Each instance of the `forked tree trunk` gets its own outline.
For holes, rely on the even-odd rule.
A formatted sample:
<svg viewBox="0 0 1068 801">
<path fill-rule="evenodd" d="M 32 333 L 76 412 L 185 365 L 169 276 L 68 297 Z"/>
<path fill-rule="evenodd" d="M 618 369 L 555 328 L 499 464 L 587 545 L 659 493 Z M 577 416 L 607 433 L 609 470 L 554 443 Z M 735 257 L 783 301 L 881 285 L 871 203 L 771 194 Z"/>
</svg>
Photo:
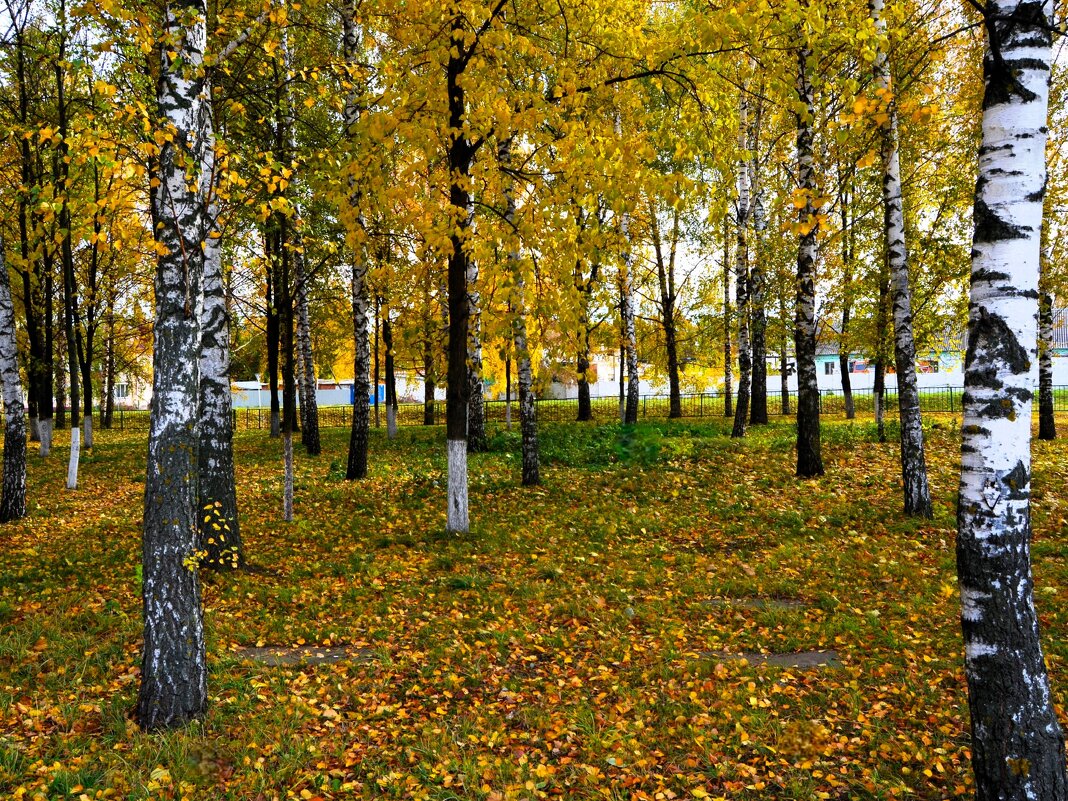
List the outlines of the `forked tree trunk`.
<svg viewBox="0 0 1068 801">
<path fill-rule="evenodd" d="M 795 349 L 798 379 L 797 440 L 797 475 L 802 478 L 823 475 L 824 469 L 821 455 L 819 397 L 815 357 L 816 343 L 815 292 L 817 211 L 812 202 L 818 192 L 813 160 L 813 136 L 812 121 L 814 98 L 807 65 L 810 52 L 806 44 L 798 49 L 798 80 L 797 91 L 801 109 L 798 113 L 797 152 L 800 190 L 804 193 L 805 204 L 799 211 L 800 240 L 798 253 L 797 288 L 795 315 Z"/>
<path fill-rule="evenodd" d="M 884 231 L 891 275 L 900 433 L 901 460 L 905 514 L 931 518 L 932 509 L 926 469 L 924 441 L 915 363 L 915 345 L 913 339 L 911 297 L 901 183 L 896 107 L 893 97 L 888 60 L 885 52 L 879 49 L 874 65 L 877 85 L 889 102 L 888 120 L 881 130 L 881 151 L 883 166 Z M 870 0 L 870 11 L 877 31 L 884 35 L 886 26 L 882 16 L 883 0 Z"/>
<path fill-rule="evenodd" d="M 155 233 L 163 254 L 157 257 L 153 359 L 154 373 L 146 479 L 143 544 L 144 645 L 137 716 L 144 730 L 171 728 L 203 715 L 207 704 L 205 644 L 196 556 L 198 532 L 198 432 L 200 381 L 202 246 L 207 229 L 200 189 L 187 181 L 187 165 L 201 165 L 207 100 L 202 66 L 206 35 L 206 0 L 188 0 L 180 10 L 168 6 L 166 25 L 174 37 L 173 56 L 165 50 L 159 90 L 159 113 L 179 134 L 162 146 L 158 161 L 159 186 L 154 196 Z"/>
<path fill-rule="evenodd" d="M 16 334 L 15 315 L 2 239 L 0 242 L 0 381 L 2 385 L 5 421 L 2 488 L 0 495 L 0 524 L 24 517 L 26 510 L 26 424 L 18 362 L 18 348 Z"/>
<path fill-rule="evenodd" d="M 972 734 L 972 760 L 978 801 L 1064 801 L 1068 796 L 1063 733 L 1055 712 L 1039 634 L 1030 561 L 1031 517 L 1030 511 L 1032 399 L 1037 355 L 1036 326 L 1041 228 L 1046 179 L 1045 150 L 1051 54 L 1052 1 L 990 1 L 986 3 L 988 46 L 984 65 L 985 91 L 979 170 L 975 199 L 970 302 L 962 428 L 962 463 L 958 515 L 957 563 L 962 605 L 961 615 Z"/>
<path fill-rule="evenodd" d="M 1053 297 L 1050 293 L 1042 293 L 1040 297 L 1039 322 L 1039 427 L 1038 439 L 1043 440 L 1056 440 L 1056 424 L 1054 410 L 1053 375 L 1052 361 L 1054 348 L 1053 333 L 1054 320 Z"/>
</svg>

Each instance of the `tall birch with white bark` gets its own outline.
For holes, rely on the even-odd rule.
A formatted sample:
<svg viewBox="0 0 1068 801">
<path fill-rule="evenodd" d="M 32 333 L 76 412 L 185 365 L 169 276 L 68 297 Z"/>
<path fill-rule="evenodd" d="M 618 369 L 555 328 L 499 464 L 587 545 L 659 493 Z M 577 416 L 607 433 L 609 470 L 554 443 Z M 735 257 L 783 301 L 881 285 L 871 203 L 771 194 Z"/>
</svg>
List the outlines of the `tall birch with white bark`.
<svg viewBox="0 0 1068 801">
<path fill-rule="evenodd" d="M 1032 406 L 1036 375 L 1039 257 L 1046 178 L 1045 156 L 1051 52 L 1052 0 L 990 0 L 983 8 L 988 38 L 984 67 L 985 87 L 979 167 L 974 206 L 974 229 L 962 428 L 962 462 L 958 514 L 957 560 L 977 799 L 1060 801 L 1068 797 L 1063 733 L 1055 713 L 1039 633 L 1030 560 L 1031 440 Z"/>
<path fill-rule="evenodd" d="M 207 37 L 207 1 L 184 0 L 167 4 L 164 32 L 173 43 L 164 49 L 158 99 L 159 116 L 170 135 L 161 146 L 157 164 L 159 186 L 153 196 L 156 240 L 161 247 L 155 276 L 154 371 L 145 493 L 143 563 L 144 644 L 137 714 L 140 726 L 147 730 L 175 727 L 203 714 L 208 701 L 204 630 L 197 567 L 199 415 L 202 282 L 208 223 L 197 173 L 203 163 L 209 101 L 203 60 Z"/>
<path fill-rule="evenodd" d="M 883 183 L 884 229 L 892 292 L 892 306 L 900 429 L 900 446 L 905 514 L 931 518 L 932 508 L 927 476 L 921 413 L 916 373 L 912 307 L 903 205 L 896 101 L 893 96 L 888 56 L 883 48 L 878 48 L 873 66 L 877 85 L 888 105 L 887 117 L 880 130 Z M 881 38 L 886 36 L 883 0 L 870 0 L 869 8 L 876 32 Z"/>
<path fill-rule="evenodd" d="M 4 256 L 2 239 L 0 242 L 0 382 L 2 386 L 5 421 L 2 488 L 0 496 L 0 523 L 7 522 L 23 517 L 26 511 L 26 424 L 18 362 L 18 350 L 14 309 L 6 260 Z"/>
</svg>

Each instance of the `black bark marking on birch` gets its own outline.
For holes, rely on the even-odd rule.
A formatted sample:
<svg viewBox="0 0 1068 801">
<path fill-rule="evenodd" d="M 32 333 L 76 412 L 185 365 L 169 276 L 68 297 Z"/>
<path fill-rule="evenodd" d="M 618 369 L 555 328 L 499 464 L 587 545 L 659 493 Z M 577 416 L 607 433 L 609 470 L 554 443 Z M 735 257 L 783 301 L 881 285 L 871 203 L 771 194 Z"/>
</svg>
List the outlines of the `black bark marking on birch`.
<svg viewBox="0 0 1068 801">
<path fill-rule="evenodd" d="M 965 360 L 966 377 L 965 386 L 982 386 L 993 389 L 1000 389 L 1003 385 L 997 377 L 996 365 L 1005 364 L 1015 375 L 1024 374 L 1030 371 L 1031 360 L 1028 352 L 1018 341 L 1014 332 L 1000 316 L 990 314 L 984 307 L 979 307 L 971 319 L 968 332 L 968 344 Z M 981 370 L 969 370 L 976 362 L 976 358 L 980 358 L 979 364 L 988 366 Z"/>
<path fill-rule="evenodd" d="M 974 229 L 973 242 L 977 244 L 992 243 L 1013 239 L 1024 238 L 1028 235 L 1027 232 L 1001 219 L 977 196 L 975 202 L 975 208 L 973 213 Z"/>
</svg>

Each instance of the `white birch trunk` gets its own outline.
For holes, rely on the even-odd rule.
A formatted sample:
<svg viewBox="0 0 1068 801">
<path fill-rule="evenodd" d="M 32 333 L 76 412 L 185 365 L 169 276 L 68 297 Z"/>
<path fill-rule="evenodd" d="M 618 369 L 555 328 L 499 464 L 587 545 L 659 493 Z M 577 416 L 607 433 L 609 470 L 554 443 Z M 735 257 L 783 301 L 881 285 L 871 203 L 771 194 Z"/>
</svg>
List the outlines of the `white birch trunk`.
<svg viewBox="0 0 1068 801">
<path fill-rule="evenodd" d="M 467 469 L 467 444 L 465 440 L 451 440 L 447 441 L 447 464 L 448 468 L 447 491 L 448 498 L 447 517 L 447 531 L 457 533 L 466 533 L 469 529 L 469 515 Z"/>
<path fill-rule="evenodd" d="M 158 162 L 158 186 L 153 193 L 155 233 L 162 250 L 156 269 L 153 361 L 154 377 L 146 478 L 143 547 L 144 646 L 137 714 L 141 727 L 147 730 L 175 727 L 203 714 L 207 703 L 207 677 L 203 620 L 197 569 L 199 365 L 203 244 L 208 232 L 203 195 L 196 181 L 191 187 L 187 170 L 201 167 L 208 96 L 202 61 L 208 32 L 206 0 L 189 0 L 180 8 L 168 7 L 166 24 L 174 50 L 165 49 L 159 89 L 159 113 L 176 135 L 162 146 Z"/>
<path fill-rule="evenodd" d="M 1036 327 L 1041 229 L 1046 180 L 1045 156 L 1051 51 L 1052 2 L 990 1 L 985 12 L 998 20 L 989 24 L 984 73 L 986 83 L 975 207 L 962 437 L 962 463 L 958 515 L 957 563 L 962 605 L 961 615 L 972 730 L 972 757 L 977 799 L 1062 800 L 1068 797 L 1063 734 L 1054 710 L 1039 634 L 1030 561 L 1031 426 L 1037 359 Z"/>
<path fill-rule="evenodd" d="M 79 427 L 72 427 L 71 432 L 71 442 L 66 481 L 66 488 L 70 490 L 77 489 L 81 446 L 81 431 Z"/>
<path fill-rule="evenodd" d="M 882 90 L 888 103 L 887 121 L 881 128 L 881 150 L 883 169 L 884 230 L 891 279 L 900 429 L 900 445 L 905 514 L 931 518 L 932 509 L 926 469 L 924 441 L 916 373 L 907 249 L 901 183 L 896 104 L 893 94 L 887 54 L 880 47 L 874 65 L 877 87 Z M 877 32 L 881 37 L 886 35 L 886 24 L 883 15 L 883 0 L 870 0 L 870 12 Z"/>
<path fill-rule="evenodd" d="M 625 212 L 621 217 L 620 225 L 621 233 L 625 248 L 620 269 L 621 314 L 624 336 L 624 344 L 627 372 L 627 391 L 623 420 L 624 424 L 636 424 L 640 397 L 640 382 L 638 372 L 635 313 L 631 272 L 633 259 L 629 239 L 629 216 Z"/>
<path fill-rule="evenodd" d="M 0 239 L 0 381 L 2 385 L 5 423 L 2 486 L 0 497 L 0 522 L 7 522 L 23 517 L 26 510 L 26 422 L 19 371 L 15 316 L 3 243 Z"/>
</svg>

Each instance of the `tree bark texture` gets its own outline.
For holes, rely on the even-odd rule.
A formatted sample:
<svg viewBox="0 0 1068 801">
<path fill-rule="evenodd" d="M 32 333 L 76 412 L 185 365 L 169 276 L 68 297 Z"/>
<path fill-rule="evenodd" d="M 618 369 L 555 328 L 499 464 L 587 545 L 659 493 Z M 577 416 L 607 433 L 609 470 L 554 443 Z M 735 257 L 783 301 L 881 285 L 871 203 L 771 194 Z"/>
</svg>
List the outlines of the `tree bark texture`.
<svg viewBox="0 0 1068 801">
<path fill-rule="evenodd" d="M 824 474 L 821 452 L 818 385 L 815 359 L 816 343 L 815 292 L 817 212 L 812 202 L 818 192 L 813 159 L 813 140 L 812 117 L 814 105 L 813 91 L 808 72 L 809 49 L 803 45 L 798 51 L 798 98 L 803 109 L 797 115 L 797 153 L 800 190 L 805 193 L 806 205 L 799 210 L 800 239 L 798 257 L 794 339 L 798 378 L 797 441 L 797 476 L 814 477 Z"/>
<path fill-rule="evenodd" d="M 8 522 L 23 517 L 26 511 L 26 461 L 27 439 L 26 422 L 19 371 L 15 316 L 9 277 L 2 241 L 0 239 L 0 381 L 2 385 L 5 420 L 2 489 L 0 493 L 0 523 Z"/>
<path fill-rule="evenodd" d="M 724 417 L 733 417 L 733 402 L 732 375 L 733 353 L 731 341 L 731 332 L 733 323 L 730 296 L 730 248 L 729 223 L 725 221 L 724 226 L 723 270 L 722 279 L 724 332 Z"/>
<path fill-rule="evenodd" d="M 476 260 L 468 255 L 467 262 L 468 334 L 467 357 L 468 381 L 468 431 L 467 448 L 469 453 L 486 451 L 488 447 L 486 429 L 482 357 L 481 324 L 481 298 L 478 286 L 479 269 Z"/>
<path fill-rule="evenodd" d="M 1056 440 L 1056 425 L 1054 411 L 1053 372 L 1052 361 L 1054 345 L 1053 336 L 1054 321 L 1053 296 L 1049 293 L 1043 293 L 1040 298 L 1039 321 L 1039 427 L 1038 439 L 1043 440 Z"/>
<path fill-rule="evenodd" d="M 1055 714 L 1039 634 L 1030 561 L 1031 516 L 1030 507 L 1032 397 L 1038 353 L 1036 328 L 1042 211 L 1046 179 L 1045 150 L 1051 52 L 1052 0 L 986 2 L 988 45 L 984 66 L 985 90 L 978 178 L 975 199 L 971 283 L 962 426 L 962 466 L 958 513 L 957 561 L 972 737 L 972 759 L 978 801 L 1039 799 L 1057 801 L 1068 798 L 1063 732 Z"/>
<path fill-rule="evenodd" d="M 624 348 L 626 357 L 627 377 L 627 389 L 623 423 L 627 425 L 636 424 L 640 399 L 640 382 L 638 372 L 638 366 L 635 313 L 632 280 L 632 257 L 629 240 L 629 221 L 625 213 L 621 219 L 621 233 L 626 250 L 622 256 L 620 279 L 622 328 L 624 332 Z"/>
<path fill-rule="evenodd" d="M 144 646 L 137 714 L 142 729 L 150 730 L 175 727 L 203 714 L 207 704 L 205 645 L 197 566 L 199 369 L 203 260 L 202 244 L 209 233 L 199 187 L 189 185 L 185 169 L 201 165 L 208 101 L 202 67 L 206 36 L 206 0 L 187 0 L 167 6 L 167 26 L 175 38 L 173 57 L 165 49 L 159 93 L 159 114 L 177 134 L 162 146 L 158 162 L 159 188 L 155 195 L 156 238 L 165 250 L 157 259 L 153 360 L 154 374 L 146 480 L 143 547 Z"/>
<path fill-rule="evenodd" d="M 202 176 L 202 192 L 208 200 L 206 206 L 208 235 L 204 243 L 203 299 L 199 351 L 199 398 L 200 402 L 198 467 L 199 481 L 198 519 L 200 538 L 199 549 L 204 552 L 202 561 L 205 566 L 216 570 L 235 569 L 245 566 L 239 525 L 233 450 L 233 419 L 230 374 L 231 355 L 229 322 L 222 269 L 222 241 L 218 225 L 219 208 L 214 196 L 215 155 L 213 134 L 209 133 L 204 145 Z"/>
</svg>

